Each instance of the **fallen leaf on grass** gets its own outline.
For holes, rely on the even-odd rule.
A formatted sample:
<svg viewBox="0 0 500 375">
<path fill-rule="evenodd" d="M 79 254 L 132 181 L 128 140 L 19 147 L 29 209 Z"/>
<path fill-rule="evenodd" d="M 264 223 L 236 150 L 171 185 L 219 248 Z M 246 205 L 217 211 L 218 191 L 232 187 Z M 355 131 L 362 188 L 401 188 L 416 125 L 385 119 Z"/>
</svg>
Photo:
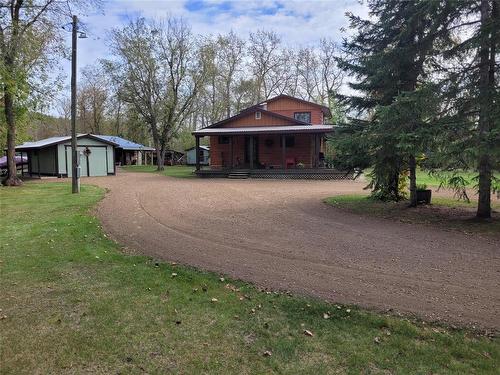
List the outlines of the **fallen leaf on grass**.
<svg viewBox="0 0 500 375">
<path fill-rule="evenodd" d="M 311 331 L 307 330 L 304 330 L 304 333 L 306 336 L 313 337 L 314 335 Z"/>
<path fill-rule="evenodd" d="M 483 352 L 482 355 L 487 358 L 490 359 L 492 358 L 490 353 L 488 352 Z"/>
</svg>

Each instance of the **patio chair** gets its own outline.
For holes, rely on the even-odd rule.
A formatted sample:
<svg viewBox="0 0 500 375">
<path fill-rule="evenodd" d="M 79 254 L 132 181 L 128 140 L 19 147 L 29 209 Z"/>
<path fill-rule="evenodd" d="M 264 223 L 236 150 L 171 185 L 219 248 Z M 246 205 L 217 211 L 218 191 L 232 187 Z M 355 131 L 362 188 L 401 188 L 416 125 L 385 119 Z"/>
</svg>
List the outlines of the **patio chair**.
<svg viewBox="0 0 500 375">
<path fill-rule="evenodd" d="M 285 165 L 287 170 L 290 167 L 294 167 L 296 165 L 296 161 L 295 158 L 291 157 L 290 158 L 286 158 L 285 161 Z"/>
</svg>

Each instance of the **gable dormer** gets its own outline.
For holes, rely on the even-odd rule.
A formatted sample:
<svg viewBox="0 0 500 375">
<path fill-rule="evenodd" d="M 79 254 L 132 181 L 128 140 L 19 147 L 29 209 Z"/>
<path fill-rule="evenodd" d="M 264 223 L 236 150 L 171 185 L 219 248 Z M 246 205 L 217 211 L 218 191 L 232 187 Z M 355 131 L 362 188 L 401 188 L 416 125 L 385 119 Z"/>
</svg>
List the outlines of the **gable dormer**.
<svg viewBox="0 0 500 375">
<path fill-rule="evenodd" d="M 304 122 L 312 124 L 325 124 L 325 118 L 331 117 L 330 110 L 325 106 L 286 95 L 280 95 L 257 104 L 260 107 L 272 112 Z"/>
<path fill-rule="evenodd" d="M 265 108 L 260 105 L 256 105 L 245 110 L 236 115 L 209 126 L 211 128 L 231 128 L 254 127 L 284 126 L 291 125 L 308 125 L 309 123 L 263 109 Z"/>
</svg>

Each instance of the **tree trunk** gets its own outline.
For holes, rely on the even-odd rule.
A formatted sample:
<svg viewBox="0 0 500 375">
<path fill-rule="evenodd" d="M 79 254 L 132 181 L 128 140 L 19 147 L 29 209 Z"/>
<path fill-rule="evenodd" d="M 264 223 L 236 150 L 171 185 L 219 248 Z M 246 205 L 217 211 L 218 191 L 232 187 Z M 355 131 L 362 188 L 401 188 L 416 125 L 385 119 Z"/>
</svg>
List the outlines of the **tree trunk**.
<svg viewBox="0 0 500 375">
<path fill-rule="evenodd" d="M 161 145 L 162 146 L 158 145 L 156 146 L 157 164 L 157 171 L 163 171 L 165 168 L 165 157 L 166 151 L 165 146 Z"/>
<path fill-rule="evenodd" d="M 393 172 L 393 174 L 391 184 L 392 195 L 393 195 L 395 201 L 399 201 L 400 200 L 399 189 L 399 177 L 400 173 L 399 169 L 395 169 Z"/>
<path fill-rule="evenodd" d="M 410 177 L 409 175 L 410 183 L 410 207 L 416 207 L 417 205 L 417 197 L 416 176 L 416 160 L 414 155 L 410 155 L 409 158 L 409 169 Z"/>
<path fill-rule="evenodd" d="M 479 56 L 480 57 L 479 76 L 479 136 L 479 157 L 478 170 L 479 174 L 478 189 L 478 204 L 476 216 L 479 218 L 491 218 L 491 167 L 488 142 L 491 129 L 491 118 L 490 113 L 493 109 L 493 99 L 494 87 L 491 83 L 491 78 L 490 74 L 494 74 L 494 65 L 490 73 L 490 48 L 494 48 L 494 30 L 490 31 L 491 21 L 489 0 L 481 0 L 481 32 Z"/>
<path fill-rule="evenodd" d="M 22 181 L 17 177 L 17 168 L 15 160 L 15 153 L 16 131 L 16 122 L 14 110 L 14 105 L 12 95 L 9 90 L 9 87 L 4 87 L 4 111 L 7 124 L 7 159 L 8 175 L 6 179 L 4 179 L 3 184 L 6 186 L 18 186 L 22 185 Z"/>
<path fill-rule="evenodd" d="M 164 160 L 162 156 L 162 152 L 157 146 L 156 150 L 157 164 L 156 162 L 157 167 L 157 171 L 159 171 L 163 170 Z"/>
</svg>

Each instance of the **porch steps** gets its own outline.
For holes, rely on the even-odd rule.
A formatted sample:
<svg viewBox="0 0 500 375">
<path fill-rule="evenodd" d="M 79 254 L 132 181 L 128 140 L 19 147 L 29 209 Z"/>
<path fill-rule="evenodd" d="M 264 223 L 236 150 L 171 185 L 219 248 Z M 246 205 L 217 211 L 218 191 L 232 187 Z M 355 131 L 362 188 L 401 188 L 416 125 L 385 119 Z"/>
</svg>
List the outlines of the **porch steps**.
<svg viewBox="0 0 500 375">
<path fill-rule="evenodd" d="M 249 171 L 243 170 L 238 170 L 236 171 L 232 171 L 232 172 L 228 174 L 228 178 L 231 179 L 245 179 L 249 178 L 250 174 Z"/>
</svg>

